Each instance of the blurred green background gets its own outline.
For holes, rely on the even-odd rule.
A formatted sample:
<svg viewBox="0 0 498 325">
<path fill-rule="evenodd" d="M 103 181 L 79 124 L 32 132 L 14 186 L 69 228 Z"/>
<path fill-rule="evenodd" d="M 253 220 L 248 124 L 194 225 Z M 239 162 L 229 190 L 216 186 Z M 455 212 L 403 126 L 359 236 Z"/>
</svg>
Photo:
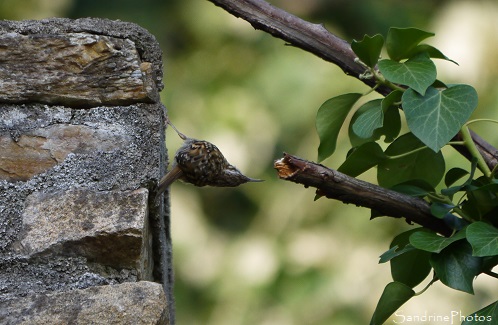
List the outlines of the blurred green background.
<svg viewBox="0 0 498 325">
<path fill-rule="evenodd" d="M 49 17 L 102 17 L 134 22 L 148 29 L 157 39 L 164 51 L 165 85 L 162 98 L 175 125 L 186 135 L 214 142 L 232 163 L 250 177 L 266 179 L 264 183 L 248 184 L 235 189 L 199 188 L 179 183 L 172 185 L 172 230 L 176 279 L 175 292 L 178 324 L 229 325 L 367 324 L 384 287 L 390 280 L 389 265 L 378 264 L 378 256 L 386 250 L 393 236 L 410 226 L 400 220 L 381 218 L 369 221 L 369 211 L 322 198 L 314 203 L 314 191 L 292 183 L 278 180 L 272 164 L 284 151 L 316 161 L 318 140 L 314 127 L 314 117 L 319 106 L 328 98 L 347 92 L 364 92 L 368 89 L 360 82 L 344 75 L 339 68 L 253 28 L 243 20 L 234 17 L 206 0 L 0 0 L 1 19 L 39 19 Z M 498 6 L 496 1 L 460 1 L 422 0 L 416 1 L 276 0 L 271 3 L 312 22 L 323 23 L 332 32 L 349 41 L 362 38 L 364 34 L 386 33 L 389 27 L 417 27 L 437 34 L 430 42 L 460 64 L 439 63 L 439 78 L 449 82 L 469 83 L 478 89 L 480 104 L 474 116 L 498 119 L 498 60 Z M 453 310 L 468 314 L 496 300 L 497 282 L 481 277 L 476 281 L 476 296 L 472 296 L 449 289 L 438 283 L 421 296 L 413 299 L 399 311 L 404 315 L 449 315 Z M 349 143 L 344 132 L 336 153 L 323 164 L 336 169 L 344 159 Z M 498 134 L 493 124 L 479 124 L 474 128 L 491 143 L 498 147 Z M 450 149 L 446 150 L 449 167 L 469 164 Z M 167 145 L 172 154 L 180 144 L 180 139 L 168 129 Z M 360 176 L 366 180 L 375 182 L 375 171 Z M 399 316 L 389 322 L 402 321 Z"/>
</svg>

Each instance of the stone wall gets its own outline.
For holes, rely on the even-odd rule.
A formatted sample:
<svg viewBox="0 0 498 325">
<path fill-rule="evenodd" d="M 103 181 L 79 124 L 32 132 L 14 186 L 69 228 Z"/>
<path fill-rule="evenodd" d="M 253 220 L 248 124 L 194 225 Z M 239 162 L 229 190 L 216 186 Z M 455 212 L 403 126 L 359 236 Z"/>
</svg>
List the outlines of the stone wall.
<svg viewBox="0 0 498 325">
<path fill-rule="evenodd" d="M 163 88 L 161 51 L 154 37 L 141 27 L 130 23 L 97 19 L 51 19 L 38 21 L 0 21 L 0 324 L 174 324 L 168 198 L 158 204 L 150 193 L 165 169 L 164 124 L 165 108 L 160 104 L 159 91 Z"/>
</svg>

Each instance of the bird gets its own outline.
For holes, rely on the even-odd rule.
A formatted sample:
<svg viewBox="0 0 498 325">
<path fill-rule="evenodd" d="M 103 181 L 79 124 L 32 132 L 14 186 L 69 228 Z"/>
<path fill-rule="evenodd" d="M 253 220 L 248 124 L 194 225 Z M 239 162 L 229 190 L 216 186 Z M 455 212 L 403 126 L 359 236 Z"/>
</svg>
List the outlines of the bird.
<svg viewBox="0 0 498 325">
<path fill-rule="evenodd" d="M 167 123 L 173 127 L 173 128 L 184 142 L 175 154 L 171 169 L 158 183 L 156 191 L 156 198 L 160 196 L 174 181 L 178 180 L 200 187 L 206 186 L 225 187 L 235 187 L 248 182 L 260 182 L 264 180 L 251 178 L 244 175 L 234 166 L 228 162 L 217 146 L 208 141 L 189 138 L 177 130 L 171 122 L 167 118 Z"/>
</svg>

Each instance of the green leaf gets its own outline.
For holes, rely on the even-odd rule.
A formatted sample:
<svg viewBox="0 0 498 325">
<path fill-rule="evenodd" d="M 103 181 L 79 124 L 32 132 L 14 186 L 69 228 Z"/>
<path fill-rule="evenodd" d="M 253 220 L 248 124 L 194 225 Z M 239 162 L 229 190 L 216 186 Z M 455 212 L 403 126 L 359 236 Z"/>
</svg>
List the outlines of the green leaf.
<svg viewBox="0 0 498 325">
<path fill-rule="evenodd" d="M 454 242 L 465 238 L 466 234 L 465 230 L 461 230 L 450 238 L 440 236 L 433 232 L 415 232 L 410 236 L 409 241 L 412 246 L 416 248 L 424 251 L 436 253 L 440 253 L 443 249 L 447 247 Z"/>
<path fill-rule="evenodd" d="M 455 187 L 446 188 L 448 189 L 443 189 L 441 190 L 441 194 L 448 197 L 448 198 L 452 199 L 454 194 L 460 191 L 461 191 L 464 186 L 453 186 Z"/>
<path fill-rule="evenodd" d="M 448 186 L 454 183 L 455 181 L 464 176 L 464 172 L 470 176 L 468 178 L 462 185 L 450 187 L 446 189 L 441 189 L 441 194 L 447 196 L 452 200 L 453 195 L 458 192 L 468 187 L 472 183 L 477 166 L 477 158 L 473 157 L 472 156 L 470 173 L 462 169 L 458 168 L 454 168 L 447 172 L 445 178 L 445 182 Z"/>
<path fill-rule="evenodd" d="M 467 241 L 457 241 L 444 249 L 438 254 L 433 254 L 430 260 L 430 262 L 437 276 L 441 281 L 444 284 L 451 288 L 473 294 L 473 287 L 472 283 L 475 276 L 478 275 L 481 269 L 482 262 L 482 258 L 478 257 L 472 256 L 472 249 Z"/>
<path fill-rule="evenodd" d="M 423 180 L 431 186 L 435 187 L 443 177 L 445 170 L 445 164 L 443 156 L 440 152 L 436 153 L 428 148 L 425 148 L 402 157 L 393 159 L 386 159 L 379 163 L 377 173 L 377 177 L 379 185 L 388 188 L 398 184 L 417 179 Z M 401 136 L 397 139 L 385 150 L 385 154 L 392 157 L 404 154 L 425 146 L 413 134 L 408 133 Z"/>
<path fill-rule="evenodd" d="M 407 252 L 411 251 L 415 249 L 414 247 L 410 245 L 405 245 L 402 249 L 401 247 L 400 249 L 398 245 L 394 245 L 396 246 L 390 248 L 389 250 L 385 252 L 380 256 L 379 263 L 385 263 L 389 261 L 395 257 L 399 256 Z"/>
<path fill-rule="evenodd" d="M 417 228 L 406 231 L 403 232 L 395 236 L 390 244 L 390 248 L 397 247 L 403 248 L 407 245 L 409 244 L 409 239 L 412 234 L 417 232 L 421 232 L 430 231 L 422 227 Z"/>
<path fill-rule="evenodd" d="M 360 137 L 366 139 L 372 137 L 374 130 L 375 130 L 383 126 L 383 111 L 381 105 L 382 99 L 376 99 L 366 103 L 362 106 L 362 110 L 360 115 L 356 117 L 352 127 L 354 133 Z"/>
<path fill-rule="evenodd" d="M 444 183 L 445 181 L 445 185 L 449 187 L 450 186 L 456 182 L 456 181 L 469 174 L 470 173 L 466 170 L 461 168 L 456 167 L 451 169 L 446 173 Z"/>
<path fill-rule="evenodd" d="M 389 143 L 395 140 L 399 133 L 401 129 L 401 120 L 399 110 L 402 96 L 403 92 L 396 90 L 388 94 L 382 101 L 382 108 L 384 112 L 384 118 L 383 127 L 375 131 L 386 136 L 384 142 Z"/>
<path fill-rule="evenodd" d="M 398 192 L 415 197 L 423 197 L 435 192 L 435 188 L 428 184 L 428 183 L 421 180 L 414 180 L 394 185 L 391 189 Z"/>
<path fill-rule="evenodd" d="M 419 284 L 429 275 L 432 268 L 429 261 L 431 256 L 428 252 L 417 249 L 409 251 L 390 260 L 391 268 L 391 274 L 394 281 L 400 282 L 412 288 Z"/>
<path fill-rule="evenodd" d="M 381 105 L 383 113 L 383 119 L 382 126 L 375 129 L 370 137 L 366 138 L 361 138 L 353 131 L 353 127 L 360 116 L 367 113 L 366 112 L 377 104 L 376 101 L 370 104 L 361 106 L 355 113 L 352 118 L 349 125 L 348 132 L 350 141 L 353 147 L 357 147 L 365 143 L 376 141 L 383 135 L 385 135 L 385 143 L 391 142 L 398 136 L 401 128 L 401 122 L 399 110 L 400 106 L 402 91 L 394 91 L 381 100 Z M 375 112 L 379 115 L 379 110 Z"/>
<path fill-rule="evenodd" d="M 373 142 L 368 142 L 353 150 L 348 156 L 345 161 L 338 169 L 338 171 L 353 177 L 355 177 L 361 174 L 371 168 L 375 166 L 385 158 L 384 153 L 381 148 L 377 143 Z"/>
<path fill-rule="evenodd" d="M 379 61 L 378 64 L 379 69 L 386 79 L 394 83 L 405 85 L 413 89 L 422 95 L 424 95 L 428 87 L 432 85 L 436 80 L 437 72 L 436 67 L 432 60 L 429 58 L 428 54 L 424 52 L 417 55 L 407 61 L 402 63 L 387 59 Z"/>
<path fill-rule="evenodd" d="M 448 88 L 448 85 L 447 85 L 440 80 L 437 79 L 432 85 L 433 88 L 440 89 L 444 89 Z"/>
<path fill-rule="evenodd" d="M 317 113 L 316 122 L 316 127 L 320 140 L 320 144 L 318 150 L 318 160 L 319 162 L 330 156 L 335 151 L 338 134 L 349 112 L 358 99 L 362 96 L 362 94 L 356 93 L 348 93 L 329 99 L 323 104 L 322 104 Z"/>
<path fill-rule="evenodd" d="M 488 192 L 491 196 L 498 194 L 498 183 L 495 181 L 497 180 L 490 180 L 490 182 L 481 186 L 474 188 L 470 188 L 470 190 L 475 191 L 477 190 L 482 191 Z M 498 199 L 496 202 L 495 200 L 495 205 L 498 204 Z M 485 181 L 485 177 L 480 177 L 480 179 L 484 179 Z"/>
<path fill-rule="evenodd" d="M 391 92 L 386 96 L 384 98 L 382 101 L 382 107 L 385 111 L 388 107 L 394 106 L 397 108 L 401 108 L 401 101 L 403 93 L 403 92 L 399 90 L 395 90 Z"/>
<path fill-rule="evenodd" d="M 361 41 L 352 40 L 351 47 L 354 52 L 362 62 L 368 66 L 373 68 L 377 63 L 379 59 L 382 48 L 384 43 L 384 39 L 382 35 L 378 34 L 373 36 L 365 35 Z"/>
<path fill-rule="evenodd" d="M 477 106 L 477 93 L 473 87 L 466 85 L 456 85 L 442 91 L 429 87 L 423 96 L 411 89 L 407 89 L 402 97 L 403 107 L 409 129 L 424 143 L 436 153 L 455 136 Z"/>
<path fill-rule="evenodd" d="M 396 236 L 391 243 L 389 247 L 401 247 L 398 251 L 403 253 L 393 257 L 390 260 L 391 270 L 391 274 L 394 281 L 401 282 L 408 286 L 413 287 L 417 285 L 425 279 L 430 272 L 431 268 L 429 261 L 430 253 L 416 249 L 406 249 L 410 247 L 409 242 L 409 237 L 414 233 L 428 231 L 423 228 L 416 228 L 402 233 Z"/>
<path fill-rule="evenodd" d="M 487 271 L 492 270 L 497 264 L 498 266 L 498 255 L 493 256 L 483 257 L 483 265 L 482 269 L 483 271 Z"/>
<path fill-rule="evenodd" d="M 498 301 L 495 302 L 465 317 L 465 321 L 460 324 L 462 325 L 495 325 L 498 318 Z"/>
<path fill-rule="evenodd" d="M 396 106 L 391 106 L 384 110 L 384 118 L 383 127 L 378 129 L 374 133 L 374 135 L 381 134 L 385 135 L 384 142 L 389 143 L 393 142 L 398 136 L 400 132 L 401 128 L 401 120 L 399 110 Z"/>
<path fill-rule="evenodd" d="M 452 60 L 447 57 L 439 50 L 430 45 L 424 44 L 420 44 L 414 48 L 412 52 L 408 54 L 408 57 L 411 57 L 419 53 L 426 52 L 431 58 L 447 60 L 457 65 L 459 64 L 456 61 Z"/>
<path fill-rule="evenodd" d="M 414 50 L 419 43 L 426 38 L 434 36 L 436 34 L 423 31 L 419 29 L 413 28 L 390 28 L 387 35 L 386 42 L 386 48 L 389 56 L 392 60 L 397 61 L 407 58 L 409 58 L 411 54 L 413 54 Z"/>
<path fill-rule="evenodd" d="M 498 205 L 497 192 L 498 190 L 493 188 L 498 184 L 490 183 L 486 177 L 483 176 L 471 181 L 471 184 L 465 187 L 467 196 L 467 200 L 463 202 L 461 207 L 464 212 L 475 220 L 488 220 L 492 222 L 496 222 L 498 217 L 498 213 L 497 209 Z"/>
<path fill-rule="evenodd" d="M 384 323 L 394 312 L 411 298 L 415 295 L 415 292 L 409 287 L 402 283 L 396 282 L 390 282 L 385 288 L 380 298 L 369 325 L 380 325 Z"/>
<path fill-rule="evenodd" d="M 472 247 L 474 256 L 491 256 L 498 255 L 498 229 L 490 224 L 483 222 L 474 222 L 467 227 L 467 239 Z"/>
<path fill-rule="evenodd" d="M 442 219 L 456 206 L 448 204 L 439 202 L 433 202 L 430 207 L 431 214 L 436 217 L 440 219 Z"/>
</svg>

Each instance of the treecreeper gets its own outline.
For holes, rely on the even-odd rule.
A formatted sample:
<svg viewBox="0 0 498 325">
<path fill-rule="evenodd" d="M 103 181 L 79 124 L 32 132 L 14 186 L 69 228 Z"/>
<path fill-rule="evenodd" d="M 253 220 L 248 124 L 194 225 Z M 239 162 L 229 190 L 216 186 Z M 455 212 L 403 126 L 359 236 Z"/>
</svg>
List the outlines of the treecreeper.
<svg viewBox="0 0 498 325">
<path fill-rule="evenodd" d="M 173 128 L 184 142 L 175 154 L 171 169 L 158 183 L 156 198 L 158 198 L 171 184 L 178 179 L 199 187 L 205 186 L 226 187 L 235 187 L 248 182 L 260 182 L 264 180 L 250 178 L 242 174 L 236 167 L 229 163 L 218 148 L 213 144 L 207 141 L 190 138 L 177 130 L 171 122 L 167 118 L 167 123 Z"/>
</svg>

